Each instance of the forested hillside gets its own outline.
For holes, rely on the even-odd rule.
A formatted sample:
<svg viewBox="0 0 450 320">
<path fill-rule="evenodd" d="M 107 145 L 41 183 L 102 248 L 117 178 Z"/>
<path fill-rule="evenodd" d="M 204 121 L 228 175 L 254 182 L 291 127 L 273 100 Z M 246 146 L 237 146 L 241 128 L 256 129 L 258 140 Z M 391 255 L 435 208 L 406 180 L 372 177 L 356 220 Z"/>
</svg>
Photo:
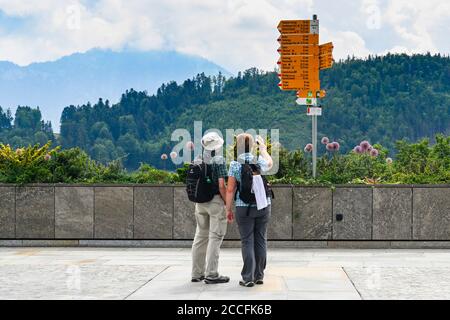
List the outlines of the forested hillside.
<svg viewBox="0 0 450 320">
<path fill-rule="evenodd" d="M 123 94 L 119 103 L 112 105 L 106 100 L 101 100 L 94 105 L 70 106 L 65 108 L 62 114 L 60 142 L 64 148 L 79 146 L 84 149 L 95 159 L 105 162 L 122 157 L 126 168 L 135 169 L 142 161 L 161 167 L 160 155 L 171 151 L 170 133 L 176 128 L 186 128 L 192 132 L 194 120 L 203 120 L 203 129 L 214 128 L 222 129 L 275 128 L 280 130 L 281 143 L 289 149 L 301 148 L 310 140 L 310 119 L 306 116 L 305 108 L 295 104 L 295 92 L 282 92 L 277 88 L 278 79 L 275 72 L 266 72 L 250 69 L 227 80 L 223 76 L 209 77 L 201 74 L 180 84 L 173 82 L 161 86 L 155 95 L 129 90 Z M 323 116 L 319 118 L 319 137 L 325 135 L 341 144 L 343 151 L 347 151 L 363 139 L 392 148 L 396 140 L 403 139 L 415 141 L 423 137 L 432 137 L 437 133 L 450 134 L 450 61 L 448 57 L 425 55 L 389 55 L 382 57 L 370 57 L 365 60 L 351 59 L 335 64 L 333 68 L 321 73 L 321 87 L 327 90 L 327 96 L 323 101 Z"/>
<path fill-rule="evenodd" d="M 19 106 L 16 110 L 14 118 L 12 116 L 10 110 L 4 110 L 0 106 L 0 143 L 8 143 L 15 147 L 31 145 L 39 143 L 40 144 L 44 144 L 50 141 L 56 143 L 52 128 L 51 123 L 43 120 L 39 108 L 34 109 L 29 107 L 25 107 Z"/>
</svg>

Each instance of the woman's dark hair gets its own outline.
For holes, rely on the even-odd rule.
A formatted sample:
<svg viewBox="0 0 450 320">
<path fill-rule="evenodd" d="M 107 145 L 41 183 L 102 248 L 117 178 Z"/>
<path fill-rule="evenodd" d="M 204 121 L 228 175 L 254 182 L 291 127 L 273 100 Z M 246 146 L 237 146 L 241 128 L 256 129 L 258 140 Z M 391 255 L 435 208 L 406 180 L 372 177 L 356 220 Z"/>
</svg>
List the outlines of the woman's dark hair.
<svg viewBox="0 0 450 320">
<path fill-rule="evenodd" d="M 249 153 L 250 151 L 250 138 L 247 136 L 246 135 L 244 142 L 245 149 L 245 153 Z"/>
</svg>

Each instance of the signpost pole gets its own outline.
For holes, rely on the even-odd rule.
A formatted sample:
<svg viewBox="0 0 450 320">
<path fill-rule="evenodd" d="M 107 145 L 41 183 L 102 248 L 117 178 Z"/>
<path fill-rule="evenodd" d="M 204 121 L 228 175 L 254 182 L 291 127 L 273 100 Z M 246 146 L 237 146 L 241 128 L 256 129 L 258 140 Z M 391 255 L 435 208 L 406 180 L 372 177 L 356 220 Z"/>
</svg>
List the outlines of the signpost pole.
<svg viewBox="0 0 450 320">
<path fill-rule="evenodd" d="M 313 176 L 314 180 L 316 177 L 317 155 L 317 115 L 313 115 L 311 116 L 312 120 L 312 143 L 313 147 L 312 152 L 313 168 Z"/>
</svg>

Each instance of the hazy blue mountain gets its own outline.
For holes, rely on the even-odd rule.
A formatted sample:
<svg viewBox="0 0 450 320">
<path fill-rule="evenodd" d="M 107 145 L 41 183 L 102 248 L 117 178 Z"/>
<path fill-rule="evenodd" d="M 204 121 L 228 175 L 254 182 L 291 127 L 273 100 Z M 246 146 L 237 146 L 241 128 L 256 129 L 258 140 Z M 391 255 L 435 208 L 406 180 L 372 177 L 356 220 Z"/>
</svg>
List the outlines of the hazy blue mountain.
<svg viewBox="0 0 450 320">
<path fill-rule="evenodd" d="M 106 50 L 95 49 L 84 53 L 76 53 L 51 62 L 35 63 L 22 67 L 9 62 L 0 61 L 0 105 L 3 109 L 10 108 L 14 111 L 18 105 L 39 106 L 44 119 L 52 121 L 54 130 L 58 132 L 60 116 L 63 108 L 69 105 L 83 104 L 87 101 L 94 103 L 101 97 L 109 100 L 113 103 L 117 102 L 124 91 L 131 88 L 138 90 L 146 90 L 152 94 L 163 82 L 175 81 L 180 82 L 197 74 L 203 72 L 207 75 L 215 75 L 220 72 L 227 76 L 231 74 L 219 66 L 201 57 L 183 54 L 171 51 L 155 51 L 145 52 L 127 51 L 117 52 Z"/>
</svg>

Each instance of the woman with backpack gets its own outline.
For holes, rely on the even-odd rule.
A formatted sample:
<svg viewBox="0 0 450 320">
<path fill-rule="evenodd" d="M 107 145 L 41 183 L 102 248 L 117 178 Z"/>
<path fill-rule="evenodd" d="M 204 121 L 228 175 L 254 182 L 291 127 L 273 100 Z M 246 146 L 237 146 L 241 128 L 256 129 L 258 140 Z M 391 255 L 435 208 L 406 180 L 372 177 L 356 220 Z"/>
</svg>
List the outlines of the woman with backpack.
<svg viewBox="0 0 450 320">
<path fill-rule="evenodd" d="M 273 163 L 272 159 L 268 153 L 267 148 L 262 138 L 258 136 L 256 140 L 259 150 L 260 155 L 257 159 L 251 152 L 254 145 L 254 140 L 252 135 L 243 133 L 236 137 L 237 149 L 237 160 L 231 162 L 228 175 L 228 180 L 226 200 L 227 221 L 232 222 L 235 218 L 238 226 L 241 239 L 243 261 L 244 265 L 241 274 L 243 279 L 239 282 L 241 286 L 250 287 L 263 284 L 264 272 L 266 266 L 267 248 L 267 230 L 268 224 L 271 214 L 271 191 L 265 178 L 260 174 L 271 169 Z M 236 203 L 236 213 L 234 214 L 232 210 L 234 199 Z"/>
</svg>

